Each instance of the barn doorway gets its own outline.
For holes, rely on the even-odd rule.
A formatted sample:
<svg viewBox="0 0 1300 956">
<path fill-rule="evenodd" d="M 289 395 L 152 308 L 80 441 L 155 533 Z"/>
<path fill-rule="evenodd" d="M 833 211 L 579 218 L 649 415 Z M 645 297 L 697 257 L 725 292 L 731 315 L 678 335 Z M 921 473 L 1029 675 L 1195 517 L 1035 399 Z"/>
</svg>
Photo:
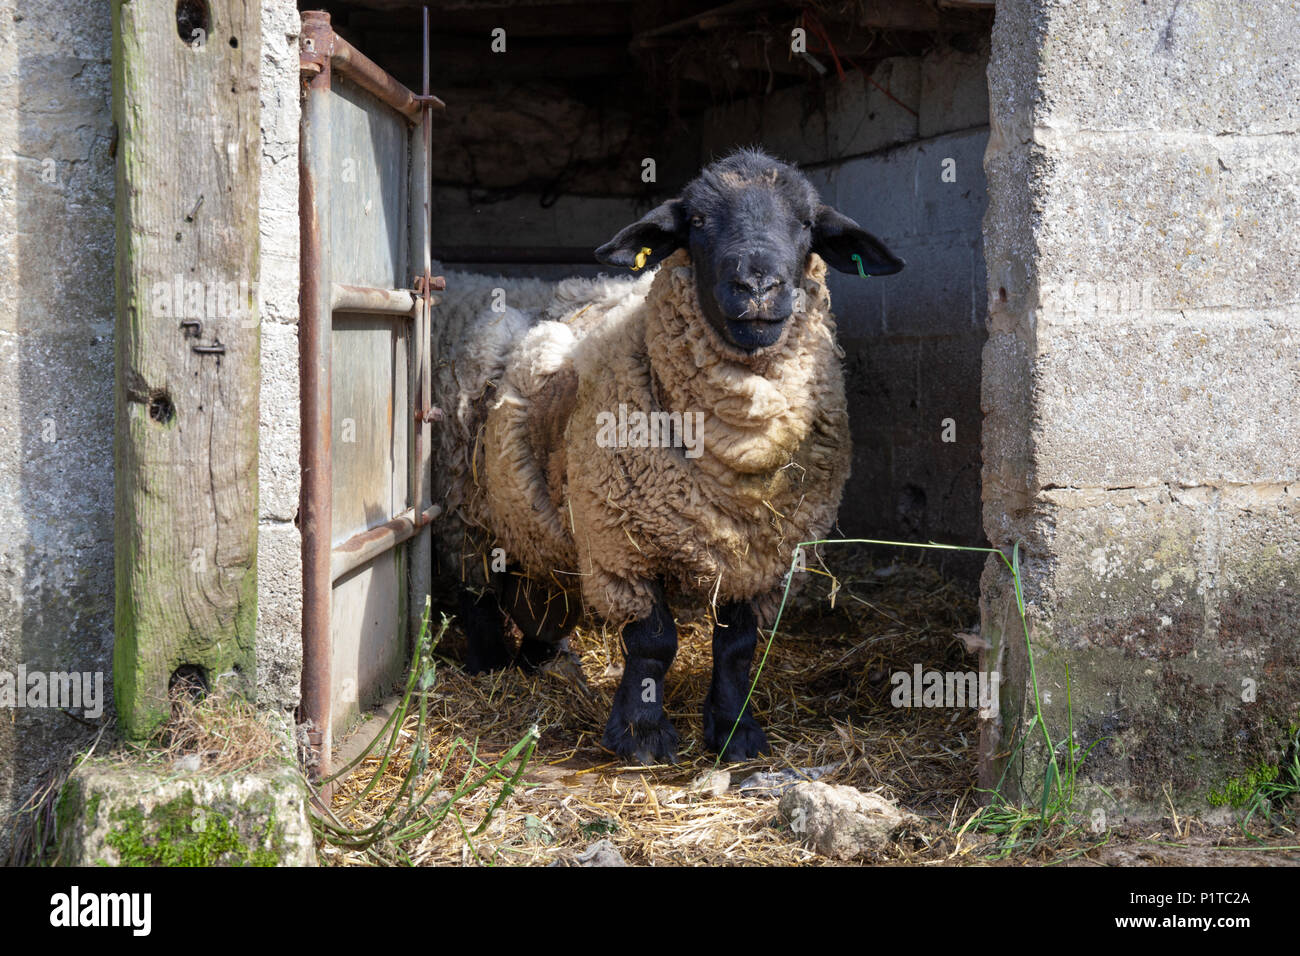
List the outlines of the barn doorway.
<svg viewBox="0 0 1300 956">
<path fill-rule="evenodd" d="M 842 347 L 855 454 L 837 528 L 842 537 L 985 545 L 980 499 L 981 354 L 988 332 L 982 225 L 986 201 L 983 156 L 990 132 L 987 81 L 992 4 L 900 1 L 821 8 L 768 0 L 728 3 L 451 0 L 431 10 L 430 87 L 447 105 L 433 121 L 430 165 L 433 272 L 455 285 L 488 277 L 544 282 L 611 271 L 593 260 L 592 251 L 652 207 L 673 196 L 704 164 L 738 146 L 756 145 L 802 168 L 828 202 L 876 234 L 909 263 L 903 273 L 881 280 L 831 273 L 830 290 Z M 979 658 L 953 635 L 978 629 L 978 578 L 985 556 L 860 548 L 833 569 L 845 585 L 833 614 L 815 608 L 794 618 L 769 667 L 793 677 L 758 687 L 755 699 L 785 759 L 810 768 L 830 764 L 835 741 L 839 779 L 875 786 L 888 777 L 909 807 L 945 815 L 972 802 L 978 708 L 908 712 L 890 706 L 894 675 L 914 670 L 975 671 Z M 542 746 L 575 781 L 606 760 L 597 747 L 619 661 L 616 635 L 586 633 L 575 642 L 580 673 L 527 676 L 514 672 L 484 683 L 448 667 L 440 671 L 442 709 L 434 751 L 461 735 L 502 753 L 531 726 L 542 726 Z M 419 81 L 421 8 L 400 0 L 328 5 L 335 31 L 404 83 Z M 684 741 L 699 740 L 697 704 L 708 685 L 708 630 L 681 620 L 682 645 L 667 692 Z M 455 573 L 433 577 L 433 598 L 454 612 Z M 927 757 L 912 762 L 893 760 L 901 734 Z M 602 795 L 620 787 L 616 776 L 581 777 Z M 456 651 L 455 627 L 442 647 Z M 704 758 L 689 746 L 682 759 Z"/>
<path fill-rule="evenodd" d="M 545 279 L 600 273 L 590 251 L 678 189 L 703 165 L 738 145 L 758 145 L 805 170 L 828 201 L 878 235 L 909 263 L 902 274 L 882 281 L 831 273 L 831 292 L 843 347 L 856 453 L 840 516 L 844 536 L 984 545 L 980 498 L 981 359 L 987 310 L 981 229 L 986 197 L 982 160 L 988 137 L 987 69 L 992 3 L 904 0 L 812 6 L 778 0 L 624 2 L 620 0 L 451 0 L 432 9 L 431 81 L 448 106 L 435 120 L 431 200 L 435 269 Z M 421 65 L 419 6 L 399 0 L 329 5 L 335 28 L 397 77 L 417 81 Z M 937 556 L 944 573 L 976 586 L 982 557 L 950 553 Z"/>
</svg>

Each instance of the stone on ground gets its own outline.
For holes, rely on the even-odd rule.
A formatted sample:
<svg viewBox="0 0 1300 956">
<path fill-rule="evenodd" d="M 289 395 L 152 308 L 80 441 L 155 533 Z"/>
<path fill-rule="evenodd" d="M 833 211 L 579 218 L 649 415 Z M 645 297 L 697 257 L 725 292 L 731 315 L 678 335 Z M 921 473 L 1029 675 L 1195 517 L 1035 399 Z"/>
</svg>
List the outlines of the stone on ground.
<svg viewBox="0 0 1300 956">
<path fill-rule="evenodd" d="M 778 808 L 781 819 L 789 825 L 792 832 L 818 854 L 842 861 L 874 857 L 895 843 L 906 829 L 919 830 L 925 822 L 877 794 L 862 792 L 850 786 L 801 781 L 786 791 L 781 798 Z"/>
<path fill-rule="evenodd" d="M 299 773 L 290 766 L 222 774 L 187 773 L 92 759 L 82 764 L 71 775 L 58 802 L 57 866 L 310 866 L 316 863 L 314 839 L 308 817 L 306 788 Z"/>
</svg>

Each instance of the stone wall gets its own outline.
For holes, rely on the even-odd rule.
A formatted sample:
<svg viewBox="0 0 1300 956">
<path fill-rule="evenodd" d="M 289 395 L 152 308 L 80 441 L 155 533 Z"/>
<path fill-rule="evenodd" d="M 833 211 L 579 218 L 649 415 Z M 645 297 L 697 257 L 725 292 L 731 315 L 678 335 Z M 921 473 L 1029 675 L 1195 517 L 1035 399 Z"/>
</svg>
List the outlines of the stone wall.
<svg viewBox="0 0 1300 956">
<path fill-rule="evenodd" d="M 1294 3 L 1151 0 L 1146 3 L 1004 0 L 998 6 L 989 74 L 992 132 L 985 161 L 990 203 L 984 226 L 991 330 L 984 356 L 984 523 L 995 545 L 1024 541 L 1029 617 L 1043 712 L 1055 742 L 1066 735 L 1066 666 L 1070 674 L 1076 742 L 1094 749 L 1084 774 L 1117 798 L 1094 791 L 1088 800 L 1108 813 L 1145 813 L 1167 802 L 1204 810 L 1206 796 L 1246 770 L 1277 762 L 1300 717 L 1300 439 L 1295 411 L 1300 400 L 1300 166 L 1295 134 L 1300 123 L 1300 15 Z M 1017 725 L 1035 712 L 1026 690 L 1026 649 L 1004 570 L 994 558 L 984 575 L 984 633 L 996 641 L 1004 691 L 1000 721 L 985 726 L 987 754 L 1007 746 Z M 1014 765 L 1007 779 L 1037 800 L 1047 749 L 1034 729 L 1025 766 Z M 983 782 L 996 783 L 1002 764 L 986 757 Z"/>
<path fill-rule="evenodd" d="M 113 610 L 114 148 L 111 109 L 111 5 L 90 0 L 53 4 L 0 0 L 0 319 L 0 545 L 0 671 L 84 672 L 99 675 L 104 696 L 102 715 L 48 708 L 0 709 L 0 860 L 10 842 L 10 813 L 112 717 L 111 668 Z"/>
<path fill-rule="evenodd" d="M 11 813 L 113 719 L 112 658 L 113 629 L 114 133 L 111 105 L 111 4 L 90 0 L 53 4 L 0 0 L 0 277 L 0 511 L 0 672 L 16 676 L 18 670 L 88 673 L 102 681 L 102 714 L 48 707 L 0 711 L 0 860 L 9 847 Z M 287 708 L 296 705 L 301 654 L 299 545 L 294 521 L 298 490 L 297 218 L 298 16 L 292 0 L 263 3 L 261 260 L 262 370 L 259 561 L 259 697 L 268 707 Z"/>
</svg>

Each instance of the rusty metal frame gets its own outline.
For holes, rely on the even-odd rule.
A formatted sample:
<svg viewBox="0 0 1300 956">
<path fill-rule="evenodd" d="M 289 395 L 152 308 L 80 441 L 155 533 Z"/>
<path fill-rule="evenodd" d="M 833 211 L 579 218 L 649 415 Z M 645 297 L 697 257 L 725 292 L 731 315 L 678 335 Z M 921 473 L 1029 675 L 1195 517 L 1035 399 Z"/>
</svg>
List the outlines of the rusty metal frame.
<svg viewBox="0 0 1300 956">
<path fill-rule="evenodd" d="M 330 774 L 332 739 L 332 663 L 331 604 L 335 581 L 373 559 L 423 533 L 442 509 L 425 501 L 424 463 L 431 445 L 428 423 L 435 419 L 430 404 L 429 336 L 432 292 L 444 287 L 441 277 L 431 277 L 429 180 L 432 110 L 445 104 L 429 92 L 429 16 L 424 8 L 423 93 L 413 93 L 334 32 L 327 11 L 303 11 L 300 41 L 300 68 L 304 83 L 300 149 L 300 296 L 301 527 L 303 578 L 303 661 L 299 723 L 306 726 L 307 741 L 315 756 L 314 777 Z M 414 322 L 414 366 L 417 376 L 414 399 L 412 508 L 333 547 L 332 543 L 331 352 L 332 315 L 335 310 L 406 316 Z M 419 215 L 420 240 L 416 252 L 421 270 L 413 279 L 414 290 L 374 288 L 330 283 L 329 177 L 316 172 L 330 168 L 329 107 L 332 77 L 336 71 L 422 129 L 422 149 L 411 151 L 411 209 Z M 410 567 L 408 581 L 427 584 L 429 571 Z M 408 608 L 412 633 L 419 627 L 419 608 Z"/>
</svg>

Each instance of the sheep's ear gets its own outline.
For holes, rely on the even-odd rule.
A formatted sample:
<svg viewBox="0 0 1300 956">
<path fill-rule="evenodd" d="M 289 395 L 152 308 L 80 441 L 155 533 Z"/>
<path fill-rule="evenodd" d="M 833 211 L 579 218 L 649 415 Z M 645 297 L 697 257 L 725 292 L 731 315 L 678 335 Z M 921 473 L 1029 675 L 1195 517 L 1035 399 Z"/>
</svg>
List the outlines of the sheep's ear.
<svg viewBox="0 0 1300 956">
<path fill-rule="evenodd" d="M 672 199 L 656 207 L 638 221 L 620 231 L 613 239 L 596 249 L 595 257 L 598 262 L 610 265 L 641 268 L 656 265 L 677 249 L 685 246 L 687 233 L 684 207 L 680 200 Z M 636 260 L 639 253 L 647 248 L 651 251 L 639 267 Z"/>
<path fill-rule="evenodd" d="M 863 271 L 869 275 L 889 275 L 899 272 L 905 265 L 905 261 L 894 255 L 882 242 L 851 219 L 829 206 L 820 205 L 815 215 L 812 228 L 812 251 L 816 252 L 832 267 L 842 272 L 858 274 L 858 263 L 851 257 L 855 254 L 860 255 Z"/>
</svg>

